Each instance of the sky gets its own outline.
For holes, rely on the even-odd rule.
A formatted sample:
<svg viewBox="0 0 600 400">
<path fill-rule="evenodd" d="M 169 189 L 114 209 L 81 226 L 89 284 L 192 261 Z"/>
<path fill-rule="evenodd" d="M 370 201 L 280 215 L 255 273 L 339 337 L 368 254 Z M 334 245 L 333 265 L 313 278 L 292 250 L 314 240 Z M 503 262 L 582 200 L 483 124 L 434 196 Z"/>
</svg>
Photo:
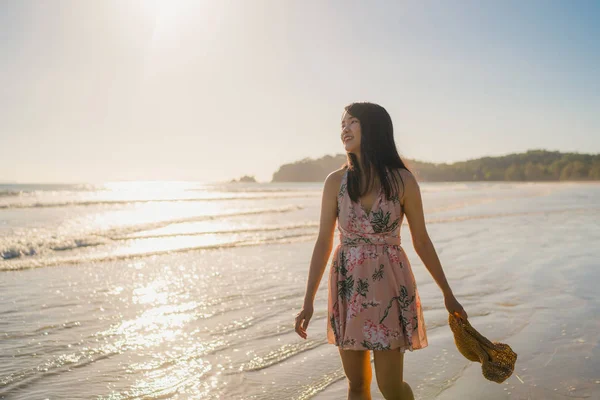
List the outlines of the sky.
<svg viewBox="0 0 600 400">
<path fill-rule="evenodd" d="M 393 119 L 396 144 L 402 157 L 432 162 L 451 162 L 539 149 L 600 154 L 600 1 L 345 1 L 293 0 L 35 1 L 0 1 L 0 181 L 37 183 L 139 180 L 185 180 L 213 182 L 251 175 L 266 183 L 282 164 L 344 152 L 340 137 L 340 122 L 344 106 L 355 101 L 370 101 L 384 106 Z"/>
</svg>

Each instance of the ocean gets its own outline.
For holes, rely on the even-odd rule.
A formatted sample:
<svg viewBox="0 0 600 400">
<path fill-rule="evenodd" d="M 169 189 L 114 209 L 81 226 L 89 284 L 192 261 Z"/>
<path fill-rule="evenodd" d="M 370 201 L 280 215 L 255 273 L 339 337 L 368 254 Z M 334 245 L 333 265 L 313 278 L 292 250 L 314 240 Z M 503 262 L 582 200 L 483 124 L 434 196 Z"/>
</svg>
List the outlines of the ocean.
<svg viewBox="0 0 600 400">
<path fill-rule="evenodd" d="M 294 318 L 302 305 L 311 255 L 318 230 L 322 183 L 269 183 L 123 182 L 102 184 L 0 185 L 0 399 L 343 399 L 347 386 L 337 348 L 326 341 L 328 264 L 316 298 L 314 314 L 305 341 L 294 332 Z M 471 324 L 488 339 L 508 343 L 519 356 L 513 375 L 502 384 L 487 381 L 481 374 L 481 365 L 467 360 L 455 348 L 441 292 L 413 249 L 406 219 L 402 231 L 402 246 L 409 256 L 423 305 L 429 347 L 405 354 L 404 379 L 412 386 L 416 399 L 529 399 L 600 398 L 600 208 L 600 184 L 591 182 L 509 183 L 421 183 L 428 230 L 455 295 L 467 311 Z M 374 373 L 371 387 L 374 399 L 382 399 Z"/>
</svg>

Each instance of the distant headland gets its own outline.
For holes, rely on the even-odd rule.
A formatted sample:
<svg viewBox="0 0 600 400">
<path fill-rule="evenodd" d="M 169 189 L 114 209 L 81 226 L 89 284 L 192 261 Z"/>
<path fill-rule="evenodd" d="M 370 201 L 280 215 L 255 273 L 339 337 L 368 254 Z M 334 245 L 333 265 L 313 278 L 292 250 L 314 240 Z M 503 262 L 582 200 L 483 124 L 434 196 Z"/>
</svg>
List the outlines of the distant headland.
<svg viewBox="0 0 600 400">
<path fill-rule="evenodd" d="M 421 181 L 439 182 L 450 181 L 585 181 L 600 180 L 600 154 L 563 153 L 558 151 L 536 150 L 530 150 L 524 153 L 517 153 L 500 156 L 479 158 L 449 164 L 445 163 L 436 164 L 403 158 L 408 167 L 417 177 Z M 339 154 L 334 156 L 327 155 L 318 159 L 306 158 L 293 163 L 282 165 L 273 175 L 272 182 L 322 182 L 329 173 L 341 167 L 346 161 L 346 154 Z"/>
<path fill-rule="evenodd" d="M 254 176 L 247 176 L 247 175 L 240 178 L 239 179 L 239 180 L 233 179 L 229 182 L 232 183 L 256 183 L 256 180 Z"/>
</svg>

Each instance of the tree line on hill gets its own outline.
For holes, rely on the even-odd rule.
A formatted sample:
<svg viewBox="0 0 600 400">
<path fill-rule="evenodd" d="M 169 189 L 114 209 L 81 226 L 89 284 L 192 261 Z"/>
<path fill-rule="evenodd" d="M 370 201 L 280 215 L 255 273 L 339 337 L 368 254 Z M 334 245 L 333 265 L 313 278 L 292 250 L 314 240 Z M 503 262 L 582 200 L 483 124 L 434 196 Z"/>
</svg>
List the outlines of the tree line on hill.
<svg viewBox="0 0 600 400">
<path fill-rule="evenodd" d="M 438 182 L 445 181 L 577 181 L 600 180 L 600 154 L 563 153 L 558 151 L 530 150 L 524 153 L 516 153 L 503 156 L 487 157 L 447 164 L 443 163 L 438 164 L 404 159 L 409 169 L 422 181 Z M 318 159 L 306 158 L 296 162 L 283 165 L 273 175 L 272 182 L 322 182 L 330 172 L 339 168 L 346 162 L 346 154 L 339 154 L 334 156 L 327 155 Z"/>
</svg>

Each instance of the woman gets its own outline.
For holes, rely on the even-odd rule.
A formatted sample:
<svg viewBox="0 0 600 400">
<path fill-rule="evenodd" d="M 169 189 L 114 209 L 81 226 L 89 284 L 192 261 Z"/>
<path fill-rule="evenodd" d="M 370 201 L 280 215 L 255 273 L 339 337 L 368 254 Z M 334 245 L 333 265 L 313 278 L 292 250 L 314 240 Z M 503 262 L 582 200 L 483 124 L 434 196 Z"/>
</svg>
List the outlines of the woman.
<svg viewBox="0 0 600 400">
<path fill-rule="evenodd" d="M 347 154 L 347 162 L 342 168 L 329 174 L 325 181 L 321 207 L 320 228 L 311 261 L 303 309 L 296 316 L 295 330 L 303 339 L 307 337 L 306 329 L 313 314 L 314 298 L 332 249 L 336 218 L 340 237 L 340 244 L 335 250 L 329 277 L 328 318 L 327 334 L 328 342 L 338 346 L 344 370 L 349 382 L 348 399 L 370 399 L 371 372 L 369 351 L 374 351 L 374 362 L 378 387 L 386 399 L 414 399 L 411 388 L 403 379 L 404 351 L 425 348 L 428 343 L 419 294 L 409 261 L 400 244 L 400 229 L 404 214 L 407 217 L 415 250 L 444 294 L 445 306 L 449 313 L 458 312 L 461 318 L 467 319 L 467 313 L 453 295 L 425 226 L 420 190 L 415 178 L 402 161 L 396 149 L 391 118 L 383 107 L 367 102 L 349 104 L 343 112 L 341 138 Z"/>
</svg>

